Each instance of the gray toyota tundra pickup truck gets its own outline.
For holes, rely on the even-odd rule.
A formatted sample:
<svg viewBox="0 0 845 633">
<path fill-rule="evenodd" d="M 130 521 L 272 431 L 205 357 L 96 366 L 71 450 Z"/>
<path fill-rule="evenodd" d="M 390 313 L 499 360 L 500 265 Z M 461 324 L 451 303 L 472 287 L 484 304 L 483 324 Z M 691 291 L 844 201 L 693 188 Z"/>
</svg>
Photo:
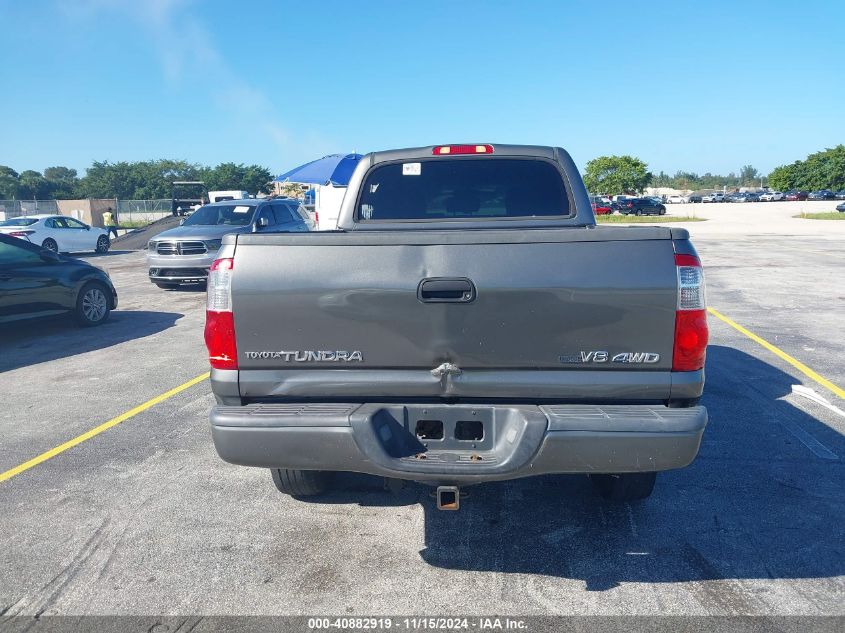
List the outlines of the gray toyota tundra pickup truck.
<svg viewBox="0 0 845 633">
<path fill-rule="evenodd" d="M 230 463 L 270 469 L 277 489 L 297 497 L 325 492 L 335 471 L 350 471 L 436 485 L 438 508 L 457 509 L 461 501 L 458 486 L 554 473 L 586 473 L 604 498 L 635 501 L 651 494 L 657 472 L 687 466 L 696 456 L 708 415 L 698 403 L 703 390 L 707 329 L 702 266 L 685 230 L 676 228 L 596 226 L 587 192 L 571 157 L 560 147 L 480 144 L 439 146 L 371 153 L 359 162 L 344 199 L 336 231 L 289 234 L 250 233 L 226 236 L 209 275 L 206 334 L 216 406 L 211 411 L 212 436 L 219 455 Z"/>
</svg>

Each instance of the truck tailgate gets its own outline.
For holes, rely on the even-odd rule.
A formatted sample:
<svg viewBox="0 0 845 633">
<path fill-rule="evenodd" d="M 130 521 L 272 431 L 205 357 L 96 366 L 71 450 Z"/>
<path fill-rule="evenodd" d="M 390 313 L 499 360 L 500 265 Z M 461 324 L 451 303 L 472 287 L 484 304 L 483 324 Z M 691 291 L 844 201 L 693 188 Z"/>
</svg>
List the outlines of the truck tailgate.
<svg viewBox="0 0 845 633">
<path fill-rule="evenodd" d="M 613 228 L 590 229 L 409 232 L 237 236 L 232 286 L 241 394 L 246 397 L 354 397 L 397 396 L 496 397 L 498 385 L 508 385 L 510 397 L 547 398 L 668 396 L 677 292 L 673 244 L 669 228 Z"/>
</svg>

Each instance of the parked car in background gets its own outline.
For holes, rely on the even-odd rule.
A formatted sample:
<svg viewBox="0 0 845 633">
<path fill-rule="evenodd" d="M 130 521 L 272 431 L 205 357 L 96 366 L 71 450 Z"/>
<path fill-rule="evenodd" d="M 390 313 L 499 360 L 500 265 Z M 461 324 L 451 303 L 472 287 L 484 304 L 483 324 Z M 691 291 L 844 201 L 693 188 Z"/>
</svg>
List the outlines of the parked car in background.
<svg viewBox="0 0 845 633">
<path fill-rule="evenodd" d="M 107 319 L 111 310 L 117 308 L 117 293 L 107 273 L 86 262 L 58 254 L 52 250 L 19 238 L 0 233 L 0 319 L 1 323 L 68 313 L 72 313 L 79 324 L 86 326 L 99 325 Z"/>
<path fill-rule="evenodd" d="M 594 212 L 597 215 L 611 214 L 614 210 L 610 199 L 604 196 L 590 196 L 590 202 Z"/>
<path fill-rule="evenodd" d="M 784 194 L 785 200 L 790 201 L 803 201 L 808 199 L 808 193 L 804 191 L 796 190 L 790 190 Z"/>
<path fill-rule="evenodd" d="M 702 202 L 707 203 L 717 203 L 725 202 L 725 197 L 724 193 L 720 192 L 715 192 L 702 196 Z"/>
<path fill-rule="evenodd" d="M 747 202 L 746 193 L 742 192 L 735 192 L 727 196 L 726 201 L 734 203 L 742 203 Z"/>
<path fill-rule="evenodd" d="M 825 189 L 821 190 L 817 190 L 809 193 L 807 197 L 808 200 L 832 200 L 837 199 L 835 195 L 832 191 Z"/>
<path fill-rule="evenodd" d="M 702 203 L 703 201 L 703 196 L 699 194 L 690 194 L 688 197 L 688 202 L 691 203 Z"/>
<path fill-rule="evenodd" d="M 760 201 L 779 201 L 784 199 L 784 193 L 777 191 L 768 191 L 760 194 Z"/>
<path fill-rule="evenodd" d="M 0 233 L 23 239 L 57 253 L 74 252 L 93 252 L 104 253 L 109 250 L 110 244 L 108 233 L 105 229 L 90 226 L 72 217 L 59 215 L 33 215 L 14 218 L 0 222 Z"/>
<path fill-rule="evenodd" d="M 845 202 L 843 202 L 835 207 L 837 211 L 841 212 L 845 212 Z"/>
<path fill-rule="evenodd" d="M 845 200 L 845 190 L 840 190 L 835 192 L 835 198 L 838 200 Z"/>
<path fill-rule="evenodd" d="M 666 203 L 672 204 L 676 204 L 685 203 L 689 202 L 689 198 L 685 196 L 675 194 L 669 195 L 666 199 Z"/>
<path fill-rule="evenodd" d="M 622 194 L 624 195 L 617 195 L 612 197 L 612 202 L 616 203 L 617 207 L 618 208 L 614 210 L 621 210 L 621 209 L 627 201 L 631 200 L 636 198 L 636 196 L 631 196 Z"/>
<path fill-rule="evenodd" d="M 184 220 L 180 226 L 158 234 L 148 244 L 147 262 L 150 281 L 163 289 L 173 289 L 184 283 L 204 283 L 224 235 L 232 233 L 250 233 L 299 232 L 315 230 L 314 222 L 297 199 L 287 198 L 269 199 L 248 199 L 218 202 L 202 206 Z"/>
<path fill-rule="evenodd" d="M 745 195 L 745 201 L 748 202 L 759 202 L 761 201 L 760 194 L 759 194 L 755 192 L 747 192 Z"/>
<path fill-rule="evenodd" d="M 625 215 L 664 215 L 666 212 L 666 207 L 662 204 L 650 198 L 633 198 L 625 201 L 620 205 L 620 212 Z"/>
</svg>

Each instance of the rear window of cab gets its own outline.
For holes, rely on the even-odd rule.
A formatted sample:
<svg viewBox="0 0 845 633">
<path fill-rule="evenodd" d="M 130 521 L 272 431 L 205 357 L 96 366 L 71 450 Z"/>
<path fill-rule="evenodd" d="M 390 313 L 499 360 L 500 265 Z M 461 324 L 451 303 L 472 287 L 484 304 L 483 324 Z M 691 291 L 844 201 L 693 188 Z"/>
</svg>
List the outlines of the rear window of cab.
<svg viewBox="0 0 845 633">
<path fill-rule="evenodd" d="M 571 216 L 569 198 L 562 175 L 554 164 L 545 159 L 475 158 L 428 159 L 378 165 L 368 173 L 362 186 L 356 212 L 358 221 L 412 220 L 457 220 Z"/>
</svg>

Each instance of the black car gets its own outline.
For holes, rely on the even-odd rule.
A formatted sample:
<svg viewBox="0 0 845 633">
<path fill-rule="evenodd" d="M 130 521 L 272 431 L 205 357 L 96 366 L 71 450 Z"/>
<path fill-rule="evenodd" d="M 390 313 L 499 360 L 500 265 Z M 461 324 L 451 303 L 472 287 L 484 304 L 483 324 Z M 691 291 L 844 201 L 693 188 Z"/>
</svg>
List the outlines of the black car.
<svg viewBox="0 0 845 633">
<path fill-rule="evenodd" d="M 840 200 L 845 200 L 845 190 L 840 190 L 835 192 L 835 199 Z"/>
<path fill-rule="evenodd" d="M 745 194 L 745 201 L 748 202 L 760 202 L 760 194 L 753 192 L 749 192 Z"/>
<path fill-rule="evenodd" d="M 117 308 L 117 293 L 108 275 L 102 270 L 83 261 L 55 253 L 47 249 L 18 238 L 0 234 L 0 323 L 67 313 L 72 313 L 78 323 L 85 326 L 99 325 L 107 319 L 111 310 Z"/>
<path fill-rule="evenodd" d="M 807 195 L 807 200 L 834 200 L 836 197 L 832 191 L 824 189 L 811 192 Z"/>
<path fill-rule="evenodd" d="M 845 212 L 845 202 L 843 202 L 835 207 L 837 211 L 841 212 Z"/>
<path fill-rule="evenodd" d="M 630 198 L 620 202 L 620 212 L 625 215 L 664 215 L 666 212 L 666 207 L 662 204 L 650 198 Z"/>
<path fill-rule="evenodd" d="M 703 203 L 703 196 L 700 194 L 690 194 L 688 198 L 689 203 Z"/>
</svg>

